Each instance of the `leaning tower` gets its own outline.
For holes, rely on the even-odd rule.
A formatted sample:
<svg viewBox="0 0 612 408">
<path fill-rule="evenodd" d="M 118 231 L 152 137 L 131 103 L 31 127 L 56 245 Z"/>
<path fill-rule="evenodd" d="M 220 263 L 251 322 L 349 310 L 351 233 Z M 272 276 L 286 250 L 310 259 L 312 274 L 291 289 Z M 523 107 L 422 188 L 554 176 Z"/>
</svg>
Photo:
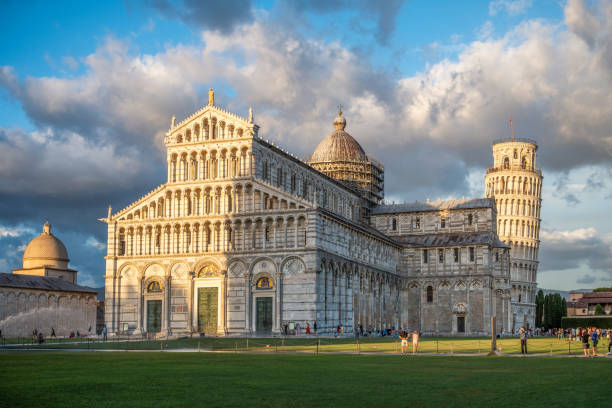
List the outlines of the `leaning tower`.
<svg viewBox="0 0 612 408">
<path fill-rule="evenodd" d="M 521 327 L 534 327 L 535 319 L 535 304 L 538 260 L 542 175 L 541 170 L 536 167 L 536 153 L 538 146 L 534 140 L 509 138 L 493 142 L 494 165 L 486 170 L 485 183 L 486 197 L 494 197 L 497 208 L 497 231 L 500 239 L 511 247 L 511 277 L 512 295 L 511 299 L 512 311 L 512 327 L 513 331 Z"/>
</svg>

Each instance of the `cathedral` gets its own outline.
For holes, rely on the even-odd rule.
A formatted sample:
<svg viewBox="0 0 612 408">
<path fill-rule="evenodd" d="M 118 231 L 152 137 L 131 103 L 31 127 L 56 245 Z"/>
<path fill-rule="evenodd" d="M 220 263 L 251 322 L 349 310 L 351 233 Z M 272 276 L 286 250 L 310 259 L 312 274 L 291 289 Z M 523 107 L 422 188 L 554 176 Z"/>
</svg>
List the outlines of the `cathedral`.
<svg viewBox="0 0 612 408">
<path fill-rule="evenodd" d="M 384 166 L 369 156 L 347 131 L 347 120 L 339 111 L 330 134 L 322 140 L 308 159 L 302 160 L 261 137 L 251 109 L 246 119 L 216 106 L 211 89 L 208 105 L 177 124 L 174 118 L 164 140 L 167 152 L 167 181 L 123 209 L 99 219 L 107 224 L 108 234 L 105 281 L 106 299 L 105 321 L 110 333 L 205 334 L 215 336 L 280 334 L 298 325 L 317 324 L 319 335 L 334 334 L 339 326 L 348 334 L 360 327 L 374 331 L 390 328 L 417 330 L 426 335 L 490 335 L 490 318 L 496 316 L 496 333 L 509 333 L 517 323 L 513 316 L 512 247 L 498 238 L 499 204 L 492 194 L 484 198 L 400 204 L 384 204 Z"/>
</svg>

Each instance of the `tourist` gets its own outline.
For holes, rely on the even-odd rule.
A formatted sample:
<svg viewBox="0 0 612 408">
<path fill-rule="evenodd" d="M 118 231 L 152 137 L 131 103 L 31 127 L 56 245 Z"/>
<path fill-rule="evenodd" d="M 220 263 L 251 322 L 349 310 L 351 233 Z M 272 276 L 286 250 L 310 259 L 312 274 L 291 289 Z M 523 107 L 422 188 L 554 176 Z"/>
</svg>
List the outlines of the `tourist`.
<svg viewBox="0 0 612 408">
<path fill-rule="evenodd" d="M 44 337 L 42 333 L 43 332 L 39 332 L 37 338 L 38 336 L 38 344 L 42 344 L 44 341 Z"/>
<path fill-rule="evenodd" d="M 582 329 L 581 333 L 581 337 L 584 355 L 586 357 L 590 356 L 589 355 L 589 350 L 588 352 L 589 346 L 589 334 L 587 330 L 586 329 Z"/>
<path fill-rule="evenodd" d="M 413 355 L 417 353 L 418 351 L 418 347 L 419 335 L 417 331 L 418 330 L 415 330 L 412 336 L 413 350 Z"/>
<path fill-rule="evenodd" d="M 406 331 L 402 331 L 399 335 L 399 339 L 401 340 L 401 353 L 404 354 L 407 352 L 408 342 L 408 334 Z"/>
<path fill-rule="evenodd" d="M 313 324 L 314 334 L 316 335 L 319 333 L 317 332 L 318 330 L 317 322 L 315 320 Z"/>
<path fill-rule="evenodd" d="M 359 331 L 361 336 L 363 337 L 364 332 L 363 327 L 363 326 L 360 322 L 359 327 Z"/>
<path fill-rule="evenodd" d="M 593 357 L 597 356 L 597 346 L 599 339 L 599 337 L 596 329 L 592 327 L 591 332 L 591 340 L 593 348 L 593 349 L 592 353 Z"/>
<path fill-rule="evenodd" d="M 103 338 L 105 342 L 107 339 L 107 327 L 104 325 L 102 332 L 103 332 Z"/>
<path fill-rule="evenodd" d="M 607 332 L 608 346 L 608 355 L 609 355 L 611 351 L 612 341 L 612 330 L 608 329 Z"/>
<path fill-rule="evenodd" d="M 305 334 L 308 335 L 312 334 L 311 333 L 310 325 L 307 321 L 306 326 L 306 330 Z"/>
<path fill-rule="evenodd" d="M 288 332 L 288 325 L 286 322 L 283 327 L 283 332 L 286 337 L 289 333 Z"/>
<path fill-rule="evenodd" d="M 51 337 L 56 337 L 56 334 L 54 328 L 52 327 L 51 333 Z"/>
<path fill-rule="evenodd" d="M 521 354 L 528 354 L 527 347 L 527 334 L 524 328 L 522 326 L 520 329 L 520 336 L 521 350 Z"/>
<path fill-rule="evenodd" d="M 300 324 L 298 323 L 296 323 L 295 328 L 295 335 L 298 336 L 300 335 Z"/>
<path fill-rule="evenodd" d="M 340 336 L 340 332 L 341 328 L 340 325 L 338 325 L 336 331 L 336 337 L 339 337 Z"/>
</svg>

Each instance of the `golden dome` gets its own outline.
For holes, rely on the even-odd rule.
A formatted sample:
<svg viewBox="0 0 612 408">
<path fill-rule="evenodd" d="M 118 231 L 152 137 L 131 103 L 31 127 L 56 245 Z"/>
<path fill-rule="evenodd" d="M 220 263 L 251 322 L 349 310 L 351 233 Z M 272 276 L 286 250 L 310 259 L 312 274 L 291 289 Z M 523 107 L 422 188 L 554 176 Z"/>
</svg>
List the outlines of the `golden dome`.
<svg viewBox="0 0 612 408">
<path fill-rule="evenodd" d="M 69 260 L 66 248 L 62 242 L 51 233 L 51 226 L 47 220 L 43 227 L 43 232 L 37 237 L 30 241 L 24 252 L 23 261 L 23 268 L 33 268 L 45 266 L 49 266 L 63 269 L 67 268 Z"/>
<path fill-rule="evenodd" d="M 349 161 L 368 162 L 367 156 L 362 148 L 356 140 L 351 135 L 344 131 L 346 124 L 346 120 L 342 115 L 342 111 L 338 111 L 338 116 L 334 121 L 335 130 L 318 145 L 310 159 L 310 162 L 326 162 Z"/>
</svg>

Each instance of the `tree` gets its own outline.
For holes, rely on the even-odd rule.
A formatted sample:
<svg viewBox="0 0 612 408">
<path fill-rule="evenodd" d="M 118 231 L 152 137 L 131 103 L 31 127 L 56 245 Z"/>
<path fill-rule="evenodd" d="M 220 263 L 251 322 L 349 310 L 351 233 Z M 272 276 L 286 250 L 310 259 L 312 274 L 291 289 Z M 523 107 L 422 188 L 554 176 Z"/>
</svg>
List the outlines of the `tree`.
<svg viewBox="0 0 612 408">
<path fill-rule="evenodd" d="M 537 293 L 535 301 L 536 305 L 535 326 L 538 327 L 542 327 L 543 325 L 543 320 L 542 322 L 544 307 L 544 301 L 545 297 L 543 292 L 541 288 Z"/>
<path fill-rule="evenodd" d="M 595 308 L 595 315 L 604 315 L 605 313 L 603 308 L 601 304 L 597 304 Z"/>
<path fill-rule="evenodd" d="M 612 292 L 612 287 L 600 287 L 602 288 L 597 288 L 592 291 L 593 292 Z"/>
</svg>

